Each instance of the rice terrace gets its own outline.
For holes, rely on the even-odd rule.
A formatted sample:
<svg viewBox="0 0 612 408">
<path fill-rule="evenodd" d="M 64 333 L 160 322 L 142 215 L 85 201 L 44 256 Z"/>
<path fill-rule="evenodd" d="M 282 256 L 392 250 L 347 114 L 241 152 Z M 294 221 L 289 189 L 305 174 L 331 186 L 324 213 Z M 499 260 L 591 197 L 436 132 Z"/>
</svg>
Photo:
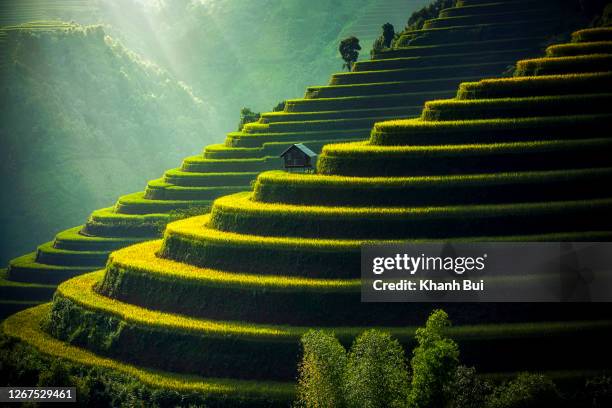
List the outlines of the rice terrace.
<svg viewBox="0 0 612 408">
<path fill-rule="evenodd" d="M 339 407 L 456 408 L 611 407 L 612 399 L 612 2 L 603 0 L 277 0 L 246 2 L 233 0 L 8 0 L 0 2 L 1 147 L 0 330 L 0 405 L 116 407 Z"/>
</svg>

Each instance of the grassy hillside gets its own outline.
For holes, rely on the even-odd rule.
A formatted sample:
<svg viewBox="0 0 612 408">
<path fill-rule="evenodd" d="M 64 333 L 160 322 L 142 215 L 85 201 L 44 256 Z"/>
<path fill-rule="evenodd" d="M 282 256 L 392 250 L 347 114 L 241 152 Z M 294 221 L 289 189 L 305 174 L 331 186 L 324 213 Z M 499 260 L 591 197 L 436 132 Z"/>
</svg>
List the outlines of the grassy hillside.
<svg viewBox="0 0 612 408">
<path fill-rule="evenodd" d="M 91 209 L 109 204 L 109 198 L 134 189 L 143 178 L 151 177 L 161 169 L 175 165 L 182 156 L 215 139 L 206 126 L 212 119 L 208 105 L 193 95 L 189 89 L 163 70 L 141 59 L 107 36 L 101 27 L 88 27 L 50 22 L 38 22 L 22 26 L 5 27 L 3 31 L 6 35 L 3 46 L 6 59 L 0 70 L 3 87 L 1 95 L 0 131 L 3 147 L 0 154 L 2 202 L 0 217 L 3 227 L 0 242 L 0 259 L 2 263 L 44 238 L 50 238 L 56 229 L 78 223 Z"/>
<path fill-rule="evenodd" d="M 404 32 L 403 47 L 382 52 L 378 59 L 362 63 L 371 68 L 333 76 L 330 86 L 311 88 L 306 98 L 289 102 L 283 112 L 272 113 L 238 133 L 230 134 L 225 144 L 207 148 L 204 156 L 186 160 L 191 170 L 170 170 L 166 178 L 181 181 L 175 185 L 166 180 L 152 182 L 144 194 L 122 197 L 114 209 L 94 214 L 84 231 L 124 231 L 118 217 L 138 219 L 159 210 L 206 202 L 217 185 L 219 168 L 231 169 L 223 186 L 239 186 L 243 180 L 235 174 L 262 169 L 266 157 L 294 141 L 294 137 L 325 135 L 319 142 L 345 141 L 323 147 L 316 174 L 264 173 L 257 177 L 254 192 L 242 192 L 216 199 L 209 214 L 169 223 L 162 240 L 142 243 L 113 252 L 104 270 L 79 276 L 60 284 L 51 306 L 44 305 L 12 316 L 2 325 L 4 333 L 43 352 L 75 363 L 112 368 L 181 394 L 217 384 L 221 376 L 232 389 L 205 394 L 219 404 L 242 395 L 245 407 L 269 397 L 275 405 L 287 406 L 299 356 L 299 337 L 310 327 L 330 327 L 346 345 L 366 326 L 383 326 L 409 348 L 414 344 L 414 326 L 432 310 L 433 304 L 361 303 L 357 269 L 360 244 L 374 238 L 385 241 L 406 240 L 598 241 L 612 238 L 612 200 L 608 186 L 611 174 L 610 139 L 605 126 L 610 120 L 612 28 L 576 32 L 570 44 L 548 47 L 544 56 L 519 60 L 513 77 L 479 79 L 468 61 L 485 56 L 498 62 L 500 52 L 531 55 L 545 34 L 559 25 L 552 18 L 557 3 L 550 1 L 546 13 L 537 10 L 519 25 L 522 38 L 507 29 L 508 14 L 524 12 L 521 0 L 500 1 L 511 11 L 488 14 L 484 0 L 461 0 L 452 13 L 466 18 L 477 8 L 480 17 L 464 25 Z M 448 334 L 459 343 L 463 361 L 486 373 L 509 374 L 525 370 L 561 372 L 580 378 L 611 369 L 612 363 L 608 349 L 612 336 L 609 307 L 593 304 L 465 304 L 444 305 L 456 325 Z M 420 117 L 390 120 L 360 113 L 406 106 L 433 96 L 443 97 L 425 104 Z M 448 96 L 448 69 L 438 64 L 449 48 L 464 51 L 453 60 L 455 70 L 468 73 Z M 37 275 L 61 281 L 65 275 L 12 264 L 8 278 L 27 281 Z M 360 134 L 364 117 L 373 120 L 369 140 L 352 141 L 342 130 Z M 278 394 L 269 394 L 270 380 L 283 382 Z M 494 40 L 478 38 L 480 21 Z M 428 93 L 422 88 L 428 80 L 442 87 Z M 67 253 L 38 250 L 47 259 Z M 389 82 L 367 82 L 372 76 Z M 160 370 L 154 380 L 148 370 Z"/>
</svg>

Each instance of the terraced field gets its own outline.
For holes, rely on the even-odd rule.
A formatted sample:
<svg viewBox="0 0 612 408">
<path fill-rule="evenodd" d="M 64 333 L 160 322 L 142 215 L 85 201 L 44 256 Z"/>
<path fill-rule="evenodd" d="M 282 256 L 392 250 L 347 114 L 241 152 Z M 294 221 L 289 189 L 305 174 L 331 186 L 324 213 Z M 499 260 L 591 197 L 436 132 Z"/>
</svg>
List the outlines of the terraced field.
<svg viewBox="0 0 612 408">
<path fill-rule="evenodd" d="M 82 275 L 59 285 L 52 306 L 44 305 L 17 314 L 5 321 L 2 330 L 48 353 L 84 363 L 111 366 L 119 371 L 140 370 L 135 374 L 150 381 L 146 370 L 162 370 L 156 384 L 163 387 L 181 389 L 164 381 L 179 374 L 188 380 L 183 387 L 192 387 L 193 375 L 202 384 L 219 384 L 219 376 L 233 386 L 224 397 L 243 395 L 245 405 L 269 397 L 268 403 L 283 405 L 289 400 L 299 354 L 299 337 L 309 326 L 331 327 L 345 345 L 366 326 L 383 326 L 408 347 L 412 346 L 414 330 L 435 304 L 361 304 L 358 272 L 360 244 L 375 237 L 383 241 L 410 240 L 600 241 L 612 239 L 612 197 L 607 185 L 611 182 L 610 134 L 606 131 L 612 111 L 595 107 L 595 102 L 612 94 L 610 67 L 600 61 L 612 55 L 612 29 L 591 29 L 575 33 L 571 44 L 548 47 L 546 57 L 519 61 L 515 77 L 464 82 L 454 98 L 427 102 L 420 118 L 377 122 L 368 141 L 327 145 L 323 148 L 316 175 L 266 172 L 257 177 L 254 192 L 242 192 L 215 200 L 210 214 L 169 223 L 162 240 L 138 244 L 112 253 L 106 270 Z M 612 338 L 610 307 L 595 304 L 444 304 L 456 326 L 448 332 L 460 345 L 463 363 L 476 366 L 481 372 L 503 374 L 526 370 L 547 371 L 577 377 L 611 369 L 612 356 L 606 352 Z M 588 100 L 596 112 L 576 108 Z M 43 331 L 35 325 L 46 317 Z M 270 393 L 270 384 L 277 384 L 277 393 Z M 575 64 L 576 57 L 589 63 Z"/>
<path fill-rule="evenodd" d="M 375 121 L 418 116 L 426 99 L 453 97 L 460 82 L 500 75 L 519 58 L 538 54 L 545 38 L 555 32 L 557 27 L 549 21 L 554 18 L 560 28 L 563 21 L 563 11 L 555 1 L 545 1 L 531 14 L 525 6 L 533 2 L 509 0 L 473 5 L 473 1 L 465 0 L 461 6 L 442 11 L 441 15 L 465 16 L 447 37 L 441 37 L 428 28 L 403 35 L 419 38 L 419 45 L 409 45 L 383 51 L 370 60 L 357 63 L 353 72 L 333 74 L 329 85 L 308 87 L 304 98 L 287 100 L 284 111 L 264 113 L 259 122 L 246 125 L 242 131 L 228 134 L 224 144 L 206 146 L 202 154 L 185 159 L 179 168 L 169 170 L 159 179 L 149 182 L 145 191 L 120 197 L 114 207 L 95 210 L 85 225 L 61 232 L 53 242 L 41 245 L 37 251 L 11 261 L 3 285 L 40 284 L 58 283 L 72 276 L 103 267 L 110 251 L 144 240 L 159 237 L 166 222 L 192 214 L 206 212 L 216 197 L 252 189 L 251 183 L 261 171 L 280 169 L 279 153 L 294 142 L 304 142 L 312 149 L 318 151 L 327 143 L 366 140 Z M 478 29 L 481 17 L 490 22 L 489 29 L 496 32 L 496 19 L 500 19 L 498 31 L 507 32 L 504 21 L 516 14 L 522 18 L 512 37 L 490 40 L 472 35 L 471 30 Z M 25 286 L 21 300 L 29 300 Z M 540 24 L 544 19 L 547 23 L 545 31 Z M 380 17 L 380 9 L 373 16 Z M 477 14 L 477 19 L 466 18 Z"/>
</svg>

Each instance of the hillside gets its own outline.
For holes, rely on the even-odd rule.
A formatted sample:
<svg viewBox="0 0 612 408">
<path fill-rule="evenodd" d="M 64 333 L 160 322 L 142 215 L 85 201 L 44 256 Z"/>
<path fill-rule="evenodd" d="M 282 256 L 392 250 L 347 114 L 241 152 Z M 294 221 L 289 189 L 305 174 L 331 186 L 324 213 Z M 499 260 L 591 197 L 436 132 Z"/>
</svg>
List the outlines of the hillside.
<svg viewBox="0 0 612 408">
<path fill-rule="evenodd" d="M 292 395 L 301 335 L 311 326 L 329 326 L 345 345 L 366 326 L 383 326 L 409 348 L 414 342 L 414 325 L 430 312 L 433 304 L 360 303 L 359 246 L 367 240 L 524 241 L 606 241 L 612 239 L 612 200 L 607 186 L 612 176 L 609 134 L 604 132 L 612 116 L 612 28 L 577 31 L 569 43 L 550 46 L 542 57 L 519 60 L 513 77 L 462 82 L 454 97 L 427 102 L 419 118 L 376 122 L 369 140 L 324 146 L 315 175 L 268 171 L 258 177 L 254 190 L 216 199 L 210 214 L 169 223 L 163 239 L 142 243 L 113 253 L 105 270 L 83 275 L 60 284 L 53 303 L 33 308 L 9 318 L 2 326 L 5 333 L 49 355 L 138 377 L 140 381 L 173 391 L 175 403 L 195 396 L 217 405 L 286 406 Z M 457 326 L 447 331 L 460 345 L 463 361 L 484 372 L 504 375 L 529 370 L 581 379 L 609 369 L 612 363 L 608 349 L 612 336 L 609 306 L 597 304 L 445 304 Z M 462 6 L 444 13 L 434 25 L 479 9 L 479 0 L 462 0 Z M 426 59 L 426 47 L 406 47 Z M 410 67 L 415 60 L 403 60 Z"/>
<path fill-rule="evenodd" d="M 207 129 L 212 117 L 210 107 L 165 71 L 141 59 L 108 36 L 101 27 L 89 27 L 51 22 L 38 22 L 22 26 L 5 27 L 3 49 L 6 58 L 0 69 L 3 89 L 1 95 L 0 134 L 3 144 L 0 154 L 0 182 L 3 197 L 0 218 L 3 226 L 0 241 L 0 260 L 4 263 L 28 247 L 53 236 L 53 231 L 79 222 L 94 208 L 110 204 L 110 198 L 137 188 L 143 178 L 149 178 L 165 168 L 173 166 L 182 157 L 204 144 L 217 139 Z"/>
</svg>

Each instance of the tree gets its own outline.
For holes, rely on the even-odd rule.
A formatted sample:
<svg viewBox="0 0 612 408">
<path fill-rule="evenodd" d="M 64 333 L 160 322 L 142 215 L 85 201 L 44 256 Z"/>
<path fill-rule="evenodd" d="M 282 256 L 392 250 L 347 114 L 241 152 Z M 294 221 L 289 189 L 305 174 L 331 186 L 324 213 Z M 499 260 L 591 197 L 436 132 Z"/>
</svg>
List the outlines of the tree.
<svg viewBox="0 0 612 408">
<path fill-rule="evenodd" d="M 408 399 L 408 406 L 412 408 L 444 407 L 444 389 L 452 380 L 459 361 L 459 350 L 457 344 L 451 339 L 444 337 L 444 331 L 450 324 L 447 313 L 442 310 L 435 310 L 431 314 L 424 328 L 416 329 L 416 338 L 418 345 L 413 351 L 413 356 L 411 363 L 413 373 L 410 393 Z"/>
<path fill-rule="evenodd" d="M 382 26 L 383 32 L 382 36 L 383 38 L 383 44 L 384 48 L 390 48 L 395 35 L 394 26 L 391 24 L 387 22 Z"/>
<path fill-rule="evenodd" d="M 548 378 L 539 374 L 521 373 L 513 380 L 496 388 L 492 394 L 487 399 L 485 406 L 487 408 L 528 408 L 551 407 L 559 406 L 561 401 L 560 395 L 554 383 Z"/>
<path fill-rule="evenodd" d="M 303 359 L 299 366 L 299 372 L 296 407 L 310 408 L 345 407 L 342 391 L 342 382 L 347 359 L 346 351 L 332 333 L 319 330 L 311 330 L 302 336 L 301 340 L 303 348 Z"/>
<path fill-rule="evenodd" d="M 260 113 L 253 112 L 250 108 L 244 107 L 241 110 L 240 116 L 240 120 L 239 124 L 238 129 L 240 132 L 242 130 L 245 124 L 254 122 L 258 121 L 260 117 Z"/>
<path fill-rule="evenodd" d="M 362 408 L 393 407 L 401 407 L 405 405 L 408 387 L 408 374 L 405 362 L 405 357 L 403 349 L 397 340 L 393 339 L 388 333 L 381 332 L 373 329 L 363 333 L 354 341 L 349 354 L 344 379 L 344 393 L 348 407 Z"/>
<path fill-rule="evenodd" d="M 353 36 L 351 36 L 341 41 L 339 47 L 339 51 L 344 62 L 343 68 L 347 68 L 348 71 L 351 71 L 355 62 L 357 61 L 361 47 L 359 43 L 359 39 Z"/>
<path fill-rule="evenodd" d="M 492 387 L 488 382 L 478 377 L 477 373 L 474 367 L 459 366 L 455 371 L 454 377 L 446 389 L 445 394 L 449 396 L 447 408 L 482 408 L 488 395 L 492 392 Z"/>
</svg>

